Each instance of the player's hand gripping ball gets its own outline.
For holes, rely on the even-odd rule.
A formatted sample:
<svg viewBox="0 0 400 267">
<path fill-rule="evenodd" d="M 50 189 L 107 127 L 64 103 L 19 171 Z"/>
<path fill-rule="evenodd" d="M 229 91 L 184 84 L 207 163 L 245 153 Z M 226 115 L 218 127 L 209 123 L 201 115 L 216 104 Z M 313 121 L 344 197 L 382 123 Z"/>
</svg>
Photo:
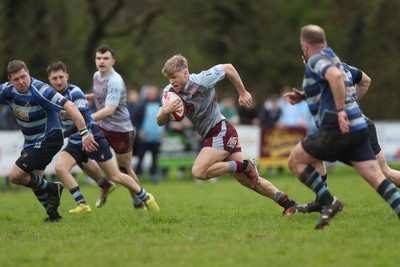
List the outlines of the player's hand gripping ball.
<svg viewBox="0 0 400 267">
<path fill-rule="evenodd" d="M 181 98 L 177 93 L 171 92 L 166 92 L 168 93 L 164 93 L 162 100 L 162 105 L 164 105 L 166 101 L 170 103 L 172 103 L 176 100 L 179 100 L 179 102 L 178 106 L 180 106 L 182 107 L 178 110 L 169 114 L 169 119 L 175 121 L 180 121 L 185 117 L 186 113 L 186 108 Z"/>
</svg>

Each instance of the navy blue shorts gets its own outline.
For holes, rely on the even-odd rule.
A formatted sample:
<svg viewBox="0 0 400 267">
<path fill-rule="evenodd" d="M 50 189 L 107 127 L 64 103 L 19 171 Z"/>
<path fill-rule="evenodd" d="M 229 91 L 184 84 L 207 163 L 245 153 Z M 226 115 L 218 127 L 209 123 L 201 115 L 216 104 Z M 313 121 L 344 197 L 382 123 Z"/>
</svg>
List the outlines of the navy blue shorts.
<svg viewBox="0 0 400 267">
<path fill-rule="evenodd" d="M 97 162 L 104 162 L 112 158 L 113 157 L 109 144 L 106 139 L 102 134 L 101 136 L 97 136 L 93 139 L 99 144 L 99 146 L 95 152 L 87 152 L 82 150 L 82 145 L 80 144 L 76 144 L 69 142 L 68 142 L 67 146 L 62 150 L 68 153 L 75 159 L 76 163 L 80 166 L 82 166 L 82 163 L 87 163 L 89 158 L 94 160 Z"/>
<path fill-rule="evenodd" d="M 336 161 L 349 162 L 353 161 L 358 162 L 370 160 L 374 160 L 375 156 L 371 147 L 368 130 L 367 129 L 359 131 L 351 132 L 346 134 L 342 134 L 339 129 L 336 128 L 332 129 L 320 129 L 316 132 L 306 137 L 301 143 L 304 150 L 313 157 L 321 160 L 333 162 Z"/>
<path fill-rule="evenodd" d="M 21 155 L 15 163 L 21 169 L 28 173 L 32 172 L 35 170 L 44 170 L 47 166 L 52 160 L 55 155 L 60 151 L 63 145 L 64 139 L 61 129 L 54 129 L 49 133 L 41 143 L 39 148 L 34 148 L 34 147 L 22 150 Z"/>
<path fill-rule="evenodd" d="M 377 134 L 375 125 L 372 121 L 368 119 L 367 122 L 369 135 L 370 141 L 371 146 L 375 155 L 377 155 L 381 150 L 381 148 L 379 144 Z"/>
</svg>

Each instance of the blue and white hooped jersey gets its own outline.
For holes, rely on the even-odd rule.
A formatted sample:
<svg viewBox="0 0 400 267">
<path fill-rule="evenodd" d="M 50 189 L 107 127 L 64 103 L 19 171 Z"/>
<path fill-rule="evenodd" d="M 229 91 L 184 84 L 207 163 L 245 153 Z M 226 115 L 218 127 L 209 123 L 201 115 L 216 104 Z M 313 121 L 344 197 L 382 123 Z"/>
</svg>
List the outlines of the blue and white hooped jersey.
<svg viewBox="0 0 400 267">
<path fill-rule="evenodd" d="M 57 128 L 61 129 L 61 125 L 58 116 L 64 105 L 68 100 L 47 84 L 31 77 L 31 83 L 29 88 L 26 93 L 21 93 L 9 82 L 0 85 L 0 104 L 6 104 L 11 108 L 24 137 L 24 149 L 33 147 L 37 148 L 41 148 L 41 142 L 49 132 Z"/>
<path fill-rule="evenodd" d="M 320 128 L 329 125 L 338 125 L 337 118 L 337 110 L 332 92 L 328 82 L 324 77 L 325 72 L 329 67 L 334 66 L 338 68 L 342 72 L 345 85 L 345 110 L 348 116 L 350 123 L 350 131 L 356 131 L 366 129 L 367 125 L 355 97 L 356 92 L 351 74 L 347 76 L 341 61 L 331 48 L 325 48 L 310 58 L 307 63 L 305 74 L 303 81 L 303 89 L 306 95 L 306 100 L 311 113 L 314 117 L 317 128 Z"/>
<path fill-rule="evenodd" d="M 94 134 L 92 131 L 92 126 L 96 125 L 96 123 L 91 116 L 90 109 L 89 111 L 88 103 L 82 90 L 77 86 L 72 84 L 68 84 L 67 89 L 63 94 L 64 97 L 74 103 L 78 110 L 86 112 L 86 126 L 89 132 L 95 137 L 95 134 L 100 134 L 97 130 Z M 59 117 L 63 128 L 67 129 L 73 125 L 74 123 L 65 111 L 61 110 Z M 82 144 L 82 138 L 79 132 L 77 132 L 68 137 L 70 142 L 76 144 Z"/>
<path fill-rule="evenodd" d="M 362 77 L 362 71 L 359 69 L 355 67 L 342 62 L 343 67 L 346 74 L 347 75 L 352 79 L 354 85 L 359 83 L 361 81 Z M 357 102 L 360 106 L 356 91 L 354 91 L 354 100 L 355 98 Z M 368 121 L 371 120 L 363 113 L 364 118 Z M 361 110 L 361 107 L 360 108 Z"/>
</svg>

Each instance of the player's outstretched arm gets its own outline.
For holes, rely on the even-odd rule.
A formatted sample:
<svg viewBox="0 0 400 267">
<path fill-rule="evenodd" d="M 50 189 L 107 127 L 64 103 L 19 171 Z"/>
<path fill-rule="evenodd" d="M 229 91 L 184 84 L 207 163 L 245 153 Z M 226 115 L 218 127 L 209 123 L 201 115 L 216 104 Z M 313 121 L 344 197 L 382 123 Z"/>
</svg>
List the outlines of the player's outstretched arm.
<svg viewBox="0 0 400 267">
<path fill-rule="evenodd" d="M 242 81 L 238 73 L 232 64 L 223 64 L 226 77 L 230 80 L 237 90 L 239 94 L 239 104 L 247 108 L 251 108 L 253 105 L 253 100 L 251 94 L 246 90 Z"/>
<path fill-rule="evenodd" d="M 283 96 L 290 104 L 294 105 L 300 102 L 305 99 L 305 95 L 304 91 L 298 90 L 297 88 L 293 88 L 291 92 L 286 92 L 288 93 L 283 94 Z"/>
</svg>

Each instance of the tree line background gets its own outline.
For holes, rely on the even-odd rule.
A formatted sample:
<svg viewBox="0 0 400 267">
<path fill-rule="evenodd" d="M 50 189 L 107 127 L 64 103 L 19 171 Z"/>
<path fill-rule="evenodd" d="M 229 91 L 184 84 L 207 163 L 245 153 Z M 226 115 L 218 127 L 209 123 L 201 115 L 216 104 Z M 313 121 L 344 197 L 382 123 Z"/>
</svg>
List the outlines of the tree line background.
<svg viewBox="0 0 400 267">
<path fill-rule="evenodd" d="M 143 85 L 151 83 L 163 88 L 169 82 L 161 75 L 161 69 L 166 60 L 178 52 L 188 58 L 190 71 L 196 73 L 219 63 L 232 63 L 238 71 L 247 89 L 255 98 L 259 107 L 271 93 L 279 93 L 284 85 L 300 87 L 304 70 L 300 55 L 299 33 L 302 26 L 312 23 L 322 26 L 326 32 L 328 43 L 346 63 L 359 67 L 372 78 L 371 88 L 361 103 L 364 113 L 376 120 L 392 120 L 400 118 L 397 80 L 400 74 L 400 32 L 399 28 L 400 0 L 379 0 L 373 1 L 355 0 L 351 1 L 339 0 L 217 0 L 211 1 L 195 0 L 55 0 L 1 0 L 0 5 L 0 73 L 2 82 L 7 80 L 6 67 L 9 60 L 20 59 L 27 63 L 32 76 L 47 82 L 46 68 L 50 63 L 61 60 L 67 64 L 71 82 L 86 90 L 90 90 L 93 74 L 96 70 L 94 62 L 94 50 L 101 44 L 110 44 L 116 51 L 116 69 L 124 77 L 127 87 L 138 89 Z M 233 91 L 234 87 L 225 81 L 217 86 L 217 92 Z"/>
</svg>

